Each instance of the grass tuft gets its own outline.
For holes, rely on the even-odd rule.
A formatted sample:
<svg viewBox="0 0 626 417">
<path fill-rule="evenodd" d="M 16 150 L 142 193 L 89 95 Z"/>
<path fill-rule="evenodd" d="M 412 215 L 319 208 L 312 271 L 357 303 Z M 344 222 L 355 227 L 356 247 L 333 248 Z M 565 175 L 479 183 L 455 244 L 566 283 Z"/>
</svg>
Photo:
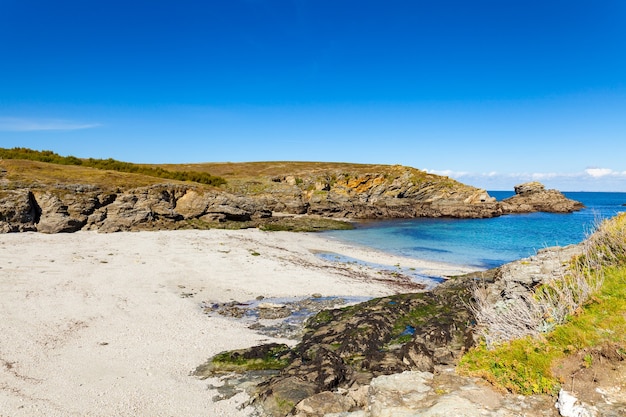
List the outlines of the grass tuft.
<svg viewBox="0 0 626 417">
<path fill-rule="evenodd" d="M 555 394 L 561 383 L 551 372 L 559 360 L 582 349 L 597 347 L 607 343 L 616 344 L 621 350 L 626 348 L 626 213 L 601 223 L 596 232 L 586 240 L 584 254 L 572 261 L 570 273 L 558 281 L 538 288 L 536 292 L 525 297 L 525 302 L 536 302 L 535 308 L 541 308 L 541 313 L 551 313 L 550 309 L 541 307 L 541 303 L 548 303 L 559 312 L 553 320 L 563 320 L 546 333 L 531 333 L 489 345 L 486 341 L 471 350 L 462 357 L 458 369 L 461 373 L 483 377 L 501 389 L 522 394 Z M 570 303 L 565 307 L 554 306 L 558 302 Z M 585 287 L 575 291 L 571 287 Z"/>
</svg>

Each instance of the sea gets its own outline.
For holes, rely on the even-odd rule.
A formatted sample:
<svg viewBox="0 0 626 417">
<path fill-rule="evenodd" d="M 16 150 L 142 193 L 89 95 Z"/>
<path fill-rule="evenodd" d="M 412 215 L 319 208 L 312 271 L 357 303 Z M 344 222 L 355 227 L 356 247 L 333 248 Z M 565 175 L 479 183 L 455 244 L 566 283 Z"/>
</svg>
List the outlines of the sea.
<svg viewBox="0 0 626 417">
<path fill-rule="evenodd" d="M 580 211 L 566 214 L 543 213 L 513 214 L 493 218 L 479 219 L 425 218 L 359 222 L 353 230 L 323 232 L 329 237 L 348 243 L 374 248 L 381 251 L 413 258 L 436 261 L 482 269 L 494 268 L 508 262 L 533 255 L 540 249 L 553 246 L 564 246 L 581 242 L 592 233 L 601 221 L 626 210 L 626 193 L 606 192 L 562 192 L 566 197 L 582 202 L 586 207 Z M 489 191 L 489 194 L 500 201 L 513 195 L 513 191 Z"/>
</svg>

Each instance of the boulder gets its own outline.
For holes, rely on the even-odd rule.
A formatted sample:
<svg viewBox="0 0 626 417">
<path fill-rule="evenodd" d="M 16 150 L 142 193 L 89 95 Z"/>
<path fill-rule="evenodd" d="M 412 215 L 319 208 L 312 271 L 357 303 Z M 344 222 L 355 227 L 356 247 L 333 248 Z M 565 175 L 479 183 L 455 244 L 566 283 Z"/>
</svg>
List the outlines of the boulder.
<svg viewBox="0 0 626 417">
<path fill-rule="evenodd" d="M 419 416 L 415 411 L 423 407 L 422 403 L 432 389 L 431 384 L 433 378 L 433 374 L 429 372 L 422 372 L 410 371 L 397 374 L 381 376 L 376 378 L 371 381 L 369 393 L 369 405 L 370 417 Z"/>
<path fill-rule="evenodd" d="M 198 218 L 206 213 L 209 202 L 206 195 L 195 190 L 191 189 L 185 192 L 176 202 L 175 209 L 184 219 Z"/>
<path fill-rule="evenodd" d="M 325 391 L 306 398 L 298 403 L 295 408 L 296 417 L 323 417 L 328 414 L 345 412 L 349 411 L 356 404 L 349 397 L 333 392 Z"/>
<path fill-rule="evenodd" d="M 533 181 L 535 182 L 530 182 L 521 184 L 514 186 L 514 190 L 516 195 L 527 195 L 531 194 L 545 191 L 545 186 L 539 182 Z"/>
</svg>

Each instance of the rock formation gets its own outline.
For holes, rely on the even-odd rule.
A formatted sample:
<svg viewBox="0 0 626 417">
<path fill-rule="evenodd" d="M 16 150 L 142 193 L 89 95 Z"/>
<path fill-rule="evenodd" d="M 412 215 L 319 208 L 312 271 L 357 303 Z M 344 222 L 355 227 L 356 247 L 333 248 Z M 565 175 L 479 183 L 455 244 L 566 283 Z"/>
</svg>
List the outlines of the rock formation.
<svg viewBox="0 0 626 417">
<path fill-rule="evenodd" d="M 296 175 L 272 176 L 257 175 L 251 178 L 234 179 L 228 184 L 219 188 L 190 183 L 174 182 L 138 187 L 109 187 L 101 185 L 64 183 L 57 180 L 47 185 L 35 182 L 26 185 L 8 180 L 11 168 L 3 170 L 0 193 L 0 232 L 38 231 L 46 233 L 73 232 L 79 230 L 96 230 L 107 232 L 134 230 L 204 227 L 221 222 L 248 222 L 247 226 L 257 226 L 276 214 L 291 216 L 306 215 L 312 217 L 342 219 L 371 219 L 433 217 L 478 218 L 499 216 L 503 214 L 536 211 L 566 212 L 582 208 L 581 204 L 567 199 L 555 190 L 545 190 L 541 184 L 531 183 L 516 187 L 517 195 L 499 203 L 484 190 L 462 184 L 449 178 L 426 173 L 417 169 L 400 166 L 375 166 L 377 172 L 368 172 L 360 165 L 352 171 L 332 167 Z"/>
<path fill-rule="evenodd" d="M 289 364 L 276 376 L 259 386 L 257 402 L 269 416 L 286 416 L 298 405 L 297 411 L 305 416 L 316 416 L 320 409 L 316 404 L 327 400 L 328 413 L 344 411 L 367 406 L 367 391 L 373 378 L 408 371 L 433 372 L 435 367 L 452 366 L 463 351 L 473 344 L 469 326 L 471 315 L 468 306 L 473 278 L 451 280 L 438 286 L 431 292 L 398 295 L 375 299 L 355 306 L 321 311 L 309 321 L 302 341 L 293 349 L 279 351 L 279 357 L 271 357 L 272 361 L 284 361 Z M 220 358 L 234 357 L 232 359 L 266 357 L 267 345 L 241 350 L 235 355 L 224 355 Z M 209 376 L 216 368 L 229 369 L 228 364 L 211 362 L 196 369 L 196 376 Z"/>
<path fill-rule="evenodd" d="M 514 189 L 516 195 L 501 202 L 503 213 L 527 213 L 539 211 L 557 213 L 568 213 L 585 208 L 582 203 L 566 198 L 562 193 L 556 190 L 546 190 L 543 184 L 536 182 L 530 182 L 515 186 Z"/>
</svg>

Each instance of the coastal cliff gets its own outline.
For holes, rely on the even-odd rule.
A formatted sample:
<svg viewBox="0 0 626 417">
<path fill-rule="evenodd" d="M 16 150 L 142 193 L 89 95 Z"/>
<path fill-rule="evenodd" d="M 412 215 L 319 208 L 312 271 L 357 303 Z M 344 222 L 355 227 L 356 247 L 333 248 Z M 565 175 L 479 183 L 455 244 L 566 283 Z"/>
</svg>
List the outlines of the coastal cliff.
<svg viewBox="0 0 626 417">
<path fill-rule="evenodd" d="M 74 232 L 80 230 L 98 230 L 104 232 L 161 229 L 221 227 L 235 223 L 242 227 L 275 226 L 286 218 L 331 219 L 372 219 L 429 217 L 484 218 L 519 212 L 538 211 L 560 212 L 578 210 L 582 205 L 567 199 L 557 191 L 535 186 L 504 202 L 498 202 L 484 190 L 463 184 L 451 179 L 404 166 L 315 163 L 294 163 L 204 164 L 173 168 L 217 171 L 225 180 L 222 186 L 214 186 L 76 166 L 60 166 L 48 163 L 20 160 L 1 160 L 0 165 L 0 232 L 36 231 L 45 233 Z M 320 228 L 337 227 L 323 223 Z"/>
</svg>

